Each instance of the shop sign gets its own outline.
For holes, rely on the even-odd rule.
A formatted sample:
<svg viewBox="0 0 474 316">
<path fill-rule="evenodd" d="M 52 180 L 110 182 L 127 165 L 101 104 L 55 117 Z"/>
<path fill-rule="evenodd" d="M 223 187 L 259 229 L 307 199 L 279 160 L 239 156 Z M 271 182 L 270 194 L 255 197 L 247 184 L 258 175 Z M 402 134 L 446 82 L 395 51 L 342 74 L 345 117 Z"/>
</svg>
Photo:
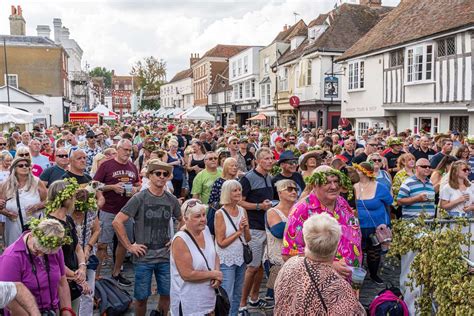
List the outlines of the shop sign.
<svg viewBox="0 0 474 316">
<path fill-rule="evenodd" d="M 324 79 L 324 97 L 327 98 L 338 98 L 338 78 L 333 76 L 329 76 Z"/>
<path fill-rule="evenodd" d="M 294 108 L 298 108 L 300 104 L 300 100 L 298 96 L 294 96 L 290 97 L 290 105 Z"/>
</svg>

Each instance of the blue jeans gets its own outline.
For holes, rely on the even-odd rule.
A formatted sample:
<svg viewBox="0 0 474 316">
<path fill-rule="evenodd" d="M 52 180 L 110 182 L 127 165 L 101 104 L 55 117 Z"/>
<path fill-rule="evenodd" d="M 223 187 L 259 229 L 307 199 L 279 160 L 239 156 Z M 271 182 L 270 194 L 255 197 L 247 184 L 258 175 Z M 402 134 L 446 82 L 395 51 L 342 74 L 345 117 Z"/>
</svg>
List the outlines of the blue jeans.
<svg viewBox="0 0 474 316">
<path fill-rule="evenodd" d="M 230 315 L 232 316 L 237 315 L 240 304 L 246 268 L 246 264 L 245 263 L 240 266 L 234 265 L 230 266 L 230 267 L 224 264 L 219 265 L 222 273 L 223 273 L 223 281 L 221 286 L 224 288 L 228 295 L 231 306 Z"/>
<path fill-rule="evenodd" d="M 135 277 L 135 282 L 134 295 L 136 300 L 145 300 L 152 294 L 151 290 L 152 278 L 154 273 L 157 286 L 157 291 L 159 295 L 166 296 L 170 295 L 170 262 L 163 262 L 161 263 L 134 263 Z"/>
</svg>

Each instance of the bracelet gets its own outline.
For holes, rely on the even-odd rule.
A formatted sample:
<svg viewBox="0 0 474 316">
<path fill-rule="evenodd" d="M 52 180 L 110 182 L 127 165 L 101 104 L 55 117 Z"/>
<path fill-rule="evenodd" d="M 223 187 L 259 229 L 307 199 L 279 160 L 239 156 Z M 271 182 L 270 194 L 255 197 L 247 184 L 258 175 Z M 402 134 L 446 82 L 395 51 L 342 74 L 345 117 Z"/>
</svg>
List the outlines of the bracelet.
<svg viewBox="0 0 474 316">
<path fill-rule="evenodd" d="M 64 312 L 69 312 L 72 316 L 76 316 L 76 315 L 73 309 L 69 307 L 63 307 L 62 309 L 61 307 L 60 314 L 62 314 Z"/>
</svg>

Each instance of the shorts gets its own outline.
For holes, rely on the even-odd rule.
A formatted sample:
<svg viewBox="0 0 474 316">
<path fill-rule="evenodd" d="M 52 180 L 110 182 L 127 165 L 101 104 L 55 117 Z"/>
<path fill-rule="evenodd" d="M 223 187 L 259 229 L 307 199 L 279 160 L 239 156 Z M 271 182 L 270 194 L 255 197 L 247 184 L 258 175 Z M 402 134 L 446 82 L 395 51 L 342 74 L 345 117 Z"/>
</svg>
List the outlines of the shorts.
<svg viewBox="0 0 474 316">
<path fill-rule="evenodd" d="M 115 233 L 112 223 L 115 218 L 116 214 L 111 213 L 100 210 L 99 217 L 100 227 L 101 229 L 98 241 L 98 243 L 104 244 L 108 244 L 112 243 Z M 134 239 L 133 236 L 133 223 L 130 218 L 125 224 L 126 231 L 129 239 L 132 244 Z"/>
<path fill-rule="evenodd" d="M 265 250 L 266 244 L 266 233 L 264 230 L 260 230 L 250 229 L 251 241 L 248 243 L 252 251 L 253 257 L 252 261 L 247 265 L 247 266 L 256 268 L 261 266 L 262 265 L 262 261 Z"/>
<path fill-rule="evenodd" d="M 134 294 L 135 300 L 145 300 L 152 294 L 151 291 L 152 277 L 155 273 L 155 278 L 157 285 L 157 291 L 159 295 L 168 296 L 170 295 L 170 262 L 163 262 L 161 263 L 134 263 L 135 281 Z"/>
</svg>

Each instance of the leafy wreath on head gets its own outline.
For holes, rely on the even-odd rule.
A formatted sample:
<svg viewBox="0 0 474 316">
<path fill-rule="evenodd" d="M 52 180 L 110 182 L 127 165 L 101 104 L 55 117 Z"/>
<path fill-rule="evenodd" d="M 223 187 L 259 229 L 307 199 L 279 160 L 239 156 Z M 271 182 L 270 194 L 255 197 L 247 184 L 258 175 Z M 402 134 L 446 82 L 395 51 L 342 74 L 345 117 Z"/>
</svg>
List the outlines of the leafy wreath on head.
<svg viewBox="0 0 474 316">
<path fill-rule="evenodd" d="M 39 228 L 39 224 L 46 219 L 41 219 L 32 218 L 28 223 L 29 228 L 32 234 L 38 241 L 41 246 L 48 249 L 55 249 L 64 245 L 70 245 L 73 241 L 71 237 L 65 234 L 64 237 L 52 236 L 46 236 L 44 232 Z"/>
<path fill-rule="evenodd" d="M 315 172 L 310 176 L 304 178 L 306 185 L 314 185 L 321 186 L 327 184 L 327 176 L 334 176 L 338 177 L 341 183 L 342 188 L 347 191 L 347 199 L 350 200 L 353 198 L 353 187 L 352 183 L 350 179 L 347 175 L 340 171 L 332 168 L 332 169 L 324 171 Z"/>
<path fill-rule="evenodd" d="M 55 197 L 52 201 L 48 201 L 46 204 L 45 209 L 46 215 L 47 215 L 62 207 L 63 202 L 75 196 L 79 187 L 79 186 L 76 179 L 74 178 L 67 178 L 63 180 L 66 182 L 66 187 L 58 194 Z"/>
<path fill-rule="evenodd" d="M 374 171 L 371 171 L 366 169 L 362 166 L 361 165 L 356 163 L 352 163 L 352 165 L 355 169 L 359 171 L 369 178 L 372 179 L 376 179 L 376 176 Z M 368 163 L 373 167 L 373 162 Z"/>
</svg>

